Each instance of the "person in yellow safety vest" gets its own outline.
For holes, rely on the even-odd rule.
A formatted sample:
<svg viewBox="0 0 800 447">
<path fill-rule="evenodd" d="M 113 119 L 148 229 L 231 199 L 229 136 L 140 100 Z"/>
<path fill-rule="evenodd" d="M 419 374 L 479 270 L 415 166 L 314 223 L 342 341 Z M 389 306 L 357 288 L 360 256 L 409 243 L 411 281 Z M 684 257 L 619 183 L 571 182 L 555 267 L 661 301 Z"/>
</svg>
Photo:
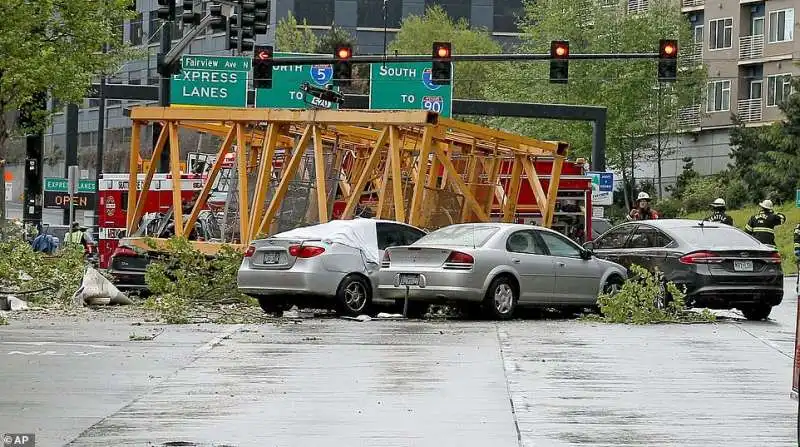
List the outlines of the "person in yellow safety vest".
<svg viewBox="0 0 800 447">
<path fill-rule="evenodd" d="M 776 246 L 775 241 L 775 235 L 774 228 L 784 223 L 786 219 L 785 215 L 773 212 L 773 204 L 771 200 L 765 200 L 759 203 L 761 210 L 758 214 L 752 216 L 745 227 L 745 231 L 762 243 L 767 245 Z"/>
<path fill-rule="evenodd" d="M 82 245 L 85 249 L 88 243 L 85 232 L 81 230 L 79 222 L 73 222 L 71 228 L 70 232 L 65 235 L 65 245 Z"/>
</svg>

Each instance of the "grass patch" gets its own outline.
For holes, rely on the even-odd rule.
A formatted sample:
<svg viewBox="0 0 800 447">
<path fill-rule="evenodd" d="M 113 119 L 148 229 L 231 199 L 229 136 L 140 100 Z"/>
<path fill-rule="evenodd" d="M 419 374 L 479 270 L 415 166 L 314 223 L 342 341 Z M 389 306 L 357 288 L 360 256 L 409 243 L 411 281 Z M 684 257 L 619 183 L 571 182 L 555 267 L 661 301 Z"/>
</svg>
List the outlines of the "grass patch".
<svg viewBox="0 0 800 447">
<path fill-rule="evenodd" d="M 793 233 L 795 225 L 800 221 L 800 209 L 796 208 L 794 204 L 787 204 L 775 207 L 775 211 L 782 213 L 786 216 L 786 223 L 775 228 L 776 241 L 782 260 L 782 266 L 784 274 L 792 274 L 797 273 L 793 245 Z M 736 210 L 729 210 L 728 213 L 734 220 L 734 225 L 738 228 L 743 230 L 750 217 L 759 211 L 757 205 Z M 684 217 L 690 219 L 702 219 L 710 215 L 710 211 L 704 211 L 702 212 L 691 213 Z"/>
</svg>

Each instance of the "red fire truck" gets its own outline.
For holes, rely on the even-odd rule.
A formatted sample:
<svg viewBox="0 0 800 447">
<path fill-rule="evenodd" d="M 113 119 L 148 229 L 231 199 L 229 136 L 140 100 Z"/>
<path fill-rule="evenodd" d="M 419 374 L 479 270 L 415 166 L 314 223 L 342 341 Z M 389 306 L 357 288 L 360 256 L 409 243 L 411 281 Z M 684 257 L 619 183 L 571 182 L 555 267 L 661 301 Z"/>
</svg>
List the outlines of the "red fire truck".
<svg viewBox="0 0 800 447">
<path fill-rule="evenodd" d="M 108 267 L 110 257 L 118 245 L 120 236 L 125 229 L 127 220 L 127 203 L 129 191 L 129 175 L 124 173 L 118 174 L 103 174 L 99 183 L 100 204 L 99 217 L 99 266 L 104 269 Z M 172 205 L 172 174 L 154 174 L 145 202 L 144 213 L 167 212 Z M 190 201 L 195 194 L 203 188 L 205 176 L 196 174 L 183 174 L 180 179 L 183 201 Z M 144 173 L 140 174 L 138 178 L 137 190 L 140 194 L 145 177 Z"/>
</svg>

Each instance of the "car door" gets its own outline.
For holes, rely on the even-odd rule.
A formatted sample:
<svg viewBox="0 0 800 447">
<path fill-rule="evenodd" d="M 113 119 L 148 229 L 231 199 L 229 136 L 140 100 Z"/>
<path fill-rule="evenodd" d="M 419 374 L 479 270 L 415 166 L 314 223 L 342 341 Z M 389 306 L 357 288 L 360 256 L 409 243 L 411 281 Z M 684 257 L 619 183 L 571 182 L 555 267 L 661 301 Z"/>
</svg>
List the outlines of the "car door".
<svg viewBox="0 0 800 447">
<path fill-rule="evenodd" d="M 520 279 L 520 296 L 519 300 L 521 304 L 551 304 L 555 282 L 555 267 L 553 259 L 548 255 L 537 239 L 533 230 L 520 230 L 510 233 L 506 240 L 506 251 L 508 264 L 517 271 Z"/>
<path fill-rule="evenodd" d="M 579 304 L 595 302 L 599 291 L 601 276 L 603 272 L 598 263 L 590 259 L 582 259 L 583 249 L 567 238 L 553 231 L 538 230 L 537 233 L 555 264 L 555 278 L 554 297 L 558 304 Z"/>
<path fill-rule="evenodd" d="M 624 224 L 608 231 L 592 243 L 595 255 L 603 259 L 605 259 L 625 265 L 622 261 L 625 254 L 626 244 L 630 236 L 637 225 L 635 224 Z"/>
<path fill-rule="evenodd" d="M 625 257 L 626 267 L 635 264 L 645 268 L 650 271 L 658 269 L 663 271 L 666 254 L 665 247 L 669 245 L 672 241 L 668 236 L 656 228 L 648 225 L 640 224 L 633 232 L 626 245 L 628 249 Z"/>
</svg>

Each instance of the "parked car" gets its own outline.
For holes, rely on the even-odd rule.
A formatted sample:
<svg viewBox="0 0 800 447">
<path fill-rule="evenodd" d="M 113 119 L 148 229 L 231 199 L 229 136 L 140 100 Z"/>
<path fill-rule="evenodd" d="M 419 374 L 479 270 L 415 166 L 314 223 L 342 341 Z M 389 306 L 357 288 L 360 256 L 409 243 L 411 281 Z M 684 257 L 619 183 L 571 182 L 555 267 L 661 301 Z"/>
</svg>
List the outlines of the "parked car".
<svg viewBox="0 0 800 447">
<path fill-rule="evenodd" d="M 409 285 L 409 301 L 426 303 L 447 302 L 480 304 L 482 311 L 486 316 L 497 319 L 507 319 L 512 317 L 517 306 L 564 307 L 594 306 L 601 291 L 612 292 L 626 280 L 626 268 L 611 262 L 598 259 L 589 252 L 558 232 L 544 228 L 521 224 L 489 223 L 452 225 L 432 232 L 408 246 L 387 249 L 382 260 L 379 289 L 381 297 L 398 300 L 405 296 L 405 286 Z"/>
<path fill-rule="evenodd" d="M 139 253 L 131 247 L 125 245 L 123 240 L 112 254 L 109 265 L 109 272 L 112 276 L 113 282 L 119 290 L 137 290 L 146 291 L 145 273 L 148 264 L 159 255 L 152 253 Z M 145 216 L 139 230 L 130 237 L 169 237 L 170 225 L 174 223 L 174 219 L 168 218 L 160 213 L 152 213 Z M 221 231 L 216 216 L 208 210 L 200 211 L 195 227 L 195 231 L 190 239 L 211 241 L 219 239 Z"/>
<path fill-rule="evenodd" d="M 705 307 L 715 309 L 725 309 L 738 308 L 749 320 L 760 320 L 768 317 L 772 307 L 781 303 L 783 295 L 783 277 L 780 254 L 773 247 L 762 244 L 747 234 L 731 226 L 694 220 L 668 219 L 643 222 L 627 222 L 613 228 L 595 241 L 586 243 L 584 248 L 591 249 L 598 256 L 621 264 L 627 267 L 637 264 L 652 271 L 657 269 L 664 273 L 664 279 L 686 288 L 687 304 L 692 307 Z"/>
<path fill-rule="evenodd" d="M 352 220 L 334 220 L 327 223 L 295 229 L 252 242 L 248 248 L 238 273 L 238 287 L 241 292 L 257 298 L 263 310 L 268 313 L 279 313 L 291 304 L 305 304 L 336 308 L 338 312 L 352 316 L 369 313 L 376 294 L 380 259 L 386 247 L 411 244 L 426 234 L 418 228 L 397 222 L 381 220 L 356 218 Z"/>
</svg>

